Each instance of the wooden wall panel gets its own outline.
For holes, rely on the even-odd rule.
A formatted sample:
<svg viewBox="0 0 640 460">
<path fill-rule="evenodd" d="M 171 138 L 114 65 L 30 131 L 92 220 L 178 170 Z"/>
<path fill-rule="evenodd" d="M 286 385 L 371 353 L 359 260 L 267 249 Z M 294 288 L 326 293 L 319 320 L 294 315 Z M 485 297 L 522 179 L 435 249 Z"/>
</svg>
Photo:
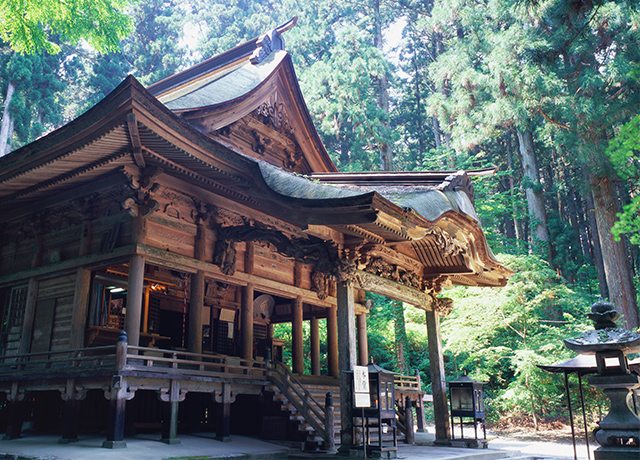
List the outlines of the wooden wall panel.
<svg viewBox="0 0 640 460">
<path fill-rule="evenodd" d="M 261 276 L 273 280 L 292 285 L 294 276 L 294 264 L 293 260 L 288 259 L 264 246 L 256 244 L 254 251 L 255 255 L 254 264 L 254 275 Z"/>
<path fill-rule="evenodd" d="M 51 329 L 51 339 L 50 337 L 51 350 L 62 350 L 69 347 L 69 343 L 71 327 L 73 303 L 75 284 L 75 278 L 76 274 L 74 273 L 64 276 L 42 280 L 39 284 L 37 305 L 40 306 L 44 300 L 55 299 L 55 307 L 53 315 L 53 323 Z"/>
<path fill-rule="evenodd" d="M 1 273 L 4 275 L 13 273 L 31 268 L 31 264 L 35 249 L 35 239 L 25 239 L 15 243 L 10 243 L 2 247 L 2 262 L 0 266 Z"/>
<path fill-rule="evenodd" d="M 158 222 L 152 221 L 147 221 L 147 244 L 151 246 L 189 257 L 194 257 L 195 226 L 190 227 L 186 225 L 179 229 L 174 227 L 169 227 Z"/>
<path fill-rule="evenodd" d="M 63 276 L 41 280 L 39 284 L 38 295 L 38 301 L 51 298 L 56 298 L 73 295 L 75 287 L 75 272 L 70 274 Z"/>
<path fill-rule="evenodd" d="M 72 319 L 73 299 L 73 295 L 65 297 L 58 298 L 56 304 L 53 328 L 51 336 L 51 350 L 54 351 L 69 349 L 69 343 Z"/>
</svg>

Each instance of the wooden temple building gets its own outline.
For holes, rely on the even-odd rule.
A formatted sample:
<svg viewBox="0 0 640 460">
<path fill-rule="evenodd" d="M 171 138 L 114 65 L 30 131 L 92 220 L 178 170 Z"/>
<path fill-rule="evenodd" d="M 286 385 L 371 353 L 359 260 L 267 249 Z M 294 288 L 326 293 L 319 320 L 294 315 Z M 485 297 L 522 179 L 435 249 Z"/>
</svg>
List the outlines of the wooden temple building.
<svg viewBox="0 0 640 460">
<path fill-rule="evenodd" d="M 471 175 L 485 172 L 339 173 L 326 153 L 308 112 L 281 35 L 290 23 L 146 88 L 130 76 L 103 100 L 72 122 L 0 159 L 0 302 L 2 325 L 0 344 L 0 421 L 10 439 L 19 437 L 25 422 L 37 430 L 61 433 L 63 443 L 77 440 L 79 431 L 106 432 L 105 447 L 125 447 L 125 436 L 137 430 L 159 430 L 165 443 L 179 442 L 179 431 L 210 430 L 221 440 L 236 432 L 265 438 L 292 433 L 291 418 L 311 441 L 330 443 L 323 399 L 311 397 L 313 388 L 331 388 L 343 406 L 351 399 L 346 371 L 368 362 L 365 292 L 379 293 L 425 311 L 438 440 L 450 437 L 438 319 L 452 306 L 437 296 L 444 285 L 504 286 L 510 274 L 491 254 L 475 213 Z M 342 446 L 353 443 L 353 425 L 345 409 L 336 421 Z M 291 323 L 291 350 L 272 335 L 276 323 Z M 273 408 L 280 394 L 297 416 Z M 291 368 L 271 364 L 282 359 L 283 351 L 291 355 Z M 325 321 L 326 339 L 321 343 L 319 329 Z M 303 354 L 305 340 L 310 344 L 310 357 Z"/>
</svg>

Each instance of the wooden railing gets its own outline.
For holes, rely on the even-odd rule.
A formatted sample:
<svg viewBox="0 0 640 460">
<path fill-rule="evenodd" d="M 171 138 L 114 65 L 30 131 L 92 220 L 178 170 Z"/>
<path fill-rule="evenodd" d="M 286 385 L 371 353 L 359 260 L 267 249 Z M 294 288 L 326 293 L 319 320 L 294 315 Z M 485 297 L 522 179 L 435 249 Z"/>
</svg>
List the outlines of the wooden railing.
<svg viewBox="0 0 640 460">
<path fill-rule="evenodd" d="M 409 392 L 422 392 L 420 378 L 418 374 L 414 376 L 404 375 L 396 375 L 394 378 L 394 386 L 396 387 L 396 391 L 399 391 L 404 393 Z"/>
<path fill-rule="evenodd" d="M 6 356 L 0 358 L 0 375 L 18 372 L 22 375 L 33 373 L 49 372 L 57 370 L 70 370 L 74 371 L 95 370 L 102 368 L 115 368 L 116 356 L 116 346 L 104 346 L 102 347 L 96 347 L 56 351 L 52 351 Z"/>
<path fill-rule="evenodd" d="M 203 354 L 181 351 L 131 346 L 127 346 L 126 354 L 122 364 L 122 370 L 133 370 L 143 372 L 162 372 L 172 374 L 214 376 L 236 378 L 244 377 L 255 379 L 266 379 L 267 370 L 265 362 L 220 355 Z"/>
<path fill-rule="evenodd" d="M 325 408 L 318 403 L 312 395 L 295 377 L 283 363 L 271 363 L 268 374 L 270 379 L 304 419 L 327 444 L 333 445 L 334 439 L 334 433 L 325 429 L 326 422 L 326 417 Z"/>
<path fill-rule="evenodd" d="M 264 362 L 221 355 L 202 354 L 183 351 L 149 348 L 128 345 L 126 341 L 119 341 L 116 345 L 16 355 L 0 357 L 0 378 L 15 378 L 15 375 L 24 376 L 31 374 L 49 374 L 56 371 L 71 374 L 89 371 L 100 373 L 127 371 L 163 373 L 176 376 L 183 375 L 193 375 L 237 379 L 266 380 L 267 368 Z"/>
</svg>

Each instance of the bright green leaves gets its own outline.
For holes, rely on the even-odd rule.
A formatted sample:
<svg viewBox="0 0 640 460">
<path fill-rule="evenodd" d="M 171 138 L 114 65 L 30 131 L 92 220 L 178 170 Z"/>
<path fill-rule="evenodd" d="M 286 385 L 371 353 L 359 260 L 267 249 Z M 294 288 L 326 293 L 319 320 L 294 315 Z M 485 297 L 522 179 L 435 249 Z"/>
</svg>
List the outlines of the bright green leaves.
<svg viewBox="0 0 640 460">
<path fill-rule="evenodd" d="M 3 0 L 0 4 L 0 37 L 16 51 L 23 54 L 34 54 L 44 50 L 52 55 L 60 51 L 59 45 L 52 40 L 53 35 L 75 43 L 84 38 L 97 51 L 111 51 L 118 48 L 118 42 L 131 31 L 131 21 L 123 11 L 127 4 L 128 0 L 74 0 L 70 1 L 52 0 Z"/>
</svg>

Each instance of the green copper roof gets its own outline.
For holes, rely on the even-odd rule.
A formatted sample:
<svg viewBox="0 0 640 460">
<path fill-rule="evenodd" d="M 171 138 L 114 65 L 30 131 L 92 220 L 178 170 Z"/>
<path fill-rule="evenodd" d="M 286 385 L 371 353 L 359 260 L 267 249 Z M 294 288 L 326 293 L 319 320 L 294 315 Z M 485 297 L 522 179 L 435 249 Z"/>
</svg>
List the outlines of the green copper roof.
<svg viewBox="0 0 640 460">
<path fill-rule="evenodd" d="M 159 98 L 170 110 L 183 110 L 211 106 L 233 100 L 248 93 L 262 83 L 275 69 L 278 64 L 286 55 L 286 51 L 278 51 L 270 54 L 260 64 L 253 64 L 248 60 L 242 65 L 227 72 L 214 73 L 210 78 L 205 77 L 187 86 L 181 91 L 177 91 L 180 95 L 176 98 L 165 102 L 162 97 Z"/>
<path fill-rule="evenodd" d="M 427 220 L 432 222 L 438 220 L 445 212 L 452 211 L 466 214 L 477 222 L 479 221 L 472 202 L 468 195 L 463 191 L 442 191 L 430 186 L 393 186 L 383 185 L 367 186 L 341 185 L 341 186 L 321 184 L 302 176 L 295 175 L 263 162 L 258 162 L 259 166 L 266 183 L 273 191 L 288 197 L 314 200 L 342 198 L 360 196 L 373 192 L 377 193 L 396 205 L 403 208 L 409 208 Z"/>
</svg>

